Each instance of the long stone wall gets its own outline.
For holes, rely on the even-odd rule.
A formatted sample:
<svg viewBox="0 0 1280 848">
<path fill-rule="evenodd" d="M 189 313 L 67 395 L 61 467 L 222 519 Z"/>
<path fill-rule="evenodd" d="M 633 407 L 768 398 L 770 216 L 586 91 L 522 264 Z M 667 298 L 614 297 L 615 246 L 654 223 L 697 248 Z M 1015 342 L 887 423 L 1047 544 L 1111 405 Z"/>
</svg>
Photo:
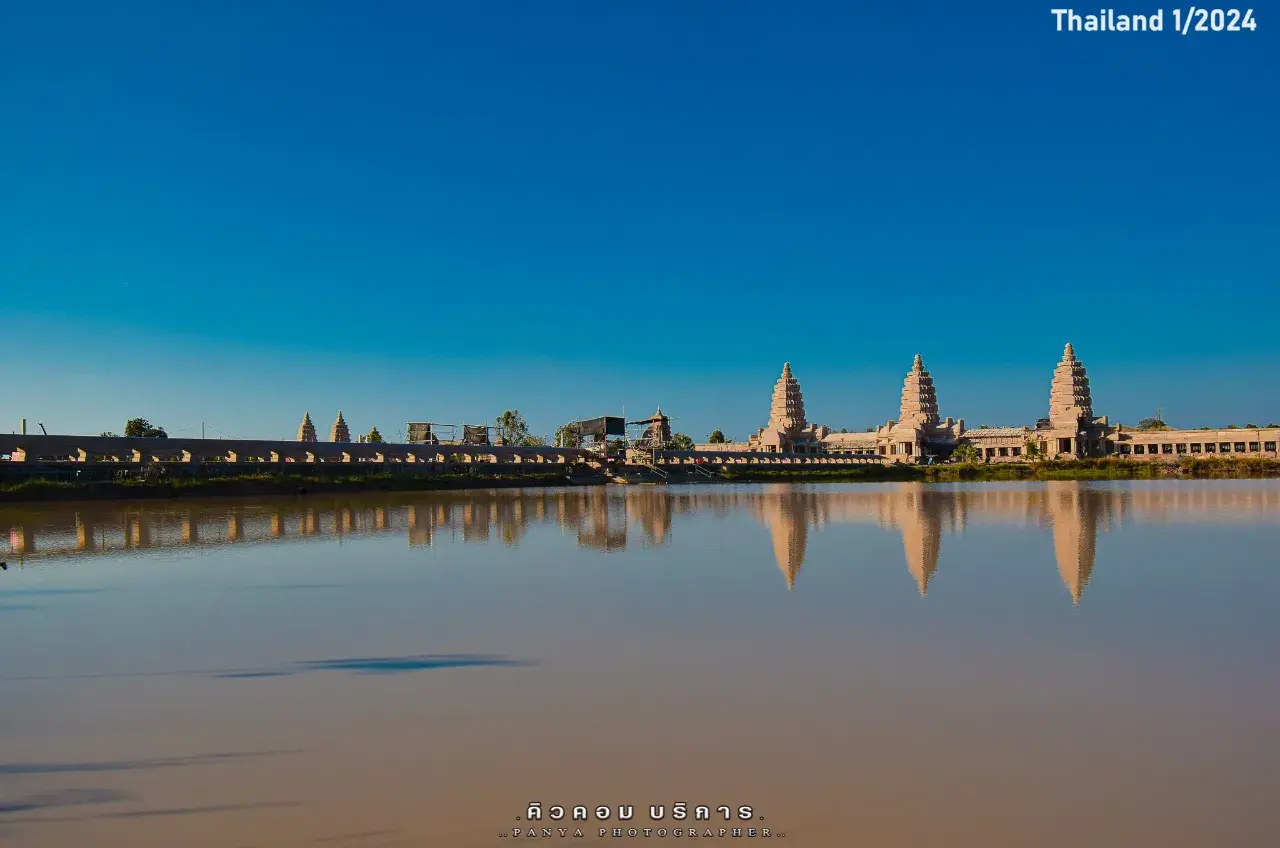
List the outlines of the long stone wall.
<svg viewBox="0 0 1280 848">
<path fill-rule="evenodd" d="M 0 456 L 16 463 L 122 464 L 175 463 L 199 464 L 209 462 L 282 466 L 289 464 L 340 463 L 405 464 L 428 463 L 545 463 L 566 464 L 580 461 L 599 462 L 599 455 L 583 448 L 447 445 L 416 445 L 381 443 L 354 443 L 172 438 L 138 438 L 93 436 L 0 434 Z"/>
<path fill-rule="evenodd" d="M 1280 428 L 1250 428 L 1211 430 L 1180 430 L 1146 431 L 1117 428 L 1108 438 L 1107 453 L 1129 459 L 1155 461 L 1171 461 L 1185 458 L 1232 457 L 1249 457 L 1280 458 Z"/>
</svg>

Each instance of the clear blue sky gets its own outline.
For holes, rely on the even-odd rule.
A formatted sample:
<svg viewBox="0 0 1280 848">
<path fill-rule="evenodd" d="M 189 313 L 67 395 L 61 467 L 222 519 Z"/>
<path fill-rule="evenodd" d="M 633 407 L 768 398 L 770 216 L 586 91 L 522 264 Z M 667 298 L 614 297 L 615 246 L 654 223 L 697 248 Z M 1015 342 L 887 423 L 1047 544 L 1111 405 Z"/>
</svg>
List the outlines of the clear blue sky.
<svg viewBox="0 0 1280 848">
<path fill-rule="evenodd" d="M 1029 423 L 1046 413 L 1050 372 L 1069 339 L 1090 370 L 1097 413 L 1132 422 L 1161 408 L 1175 425 L 1279 420 L 1280 294 L 1280 12 L 1260 8 L 1254 33 L 1057 34 L 1047 4 L 645 0 L 641 2 L 45 2 L 7 3 L 0 25 L 0 291 L 5 302 L 2 425 L 41 421 L 53 432 L 117 431 L 135 414 L 187 435 L 204 422 L 235 436 L 291 436 L 306 409 L 324 430 L 340 408 L 357 432 L 374 425 L 393 437 L 406 420 L 490 422 L 503 408 L 520 408 L 540 433 L 576 417 L 662 408 L 699 439 L 715 426 L 738 438 L 766 421 L 771 385 L 788 359 L 803 384 L 811 420 L 856 430 L 896 415 L 902 377 L 919 351 L 936 377 L 943 414 L 989 424 Z"/>
</svg>

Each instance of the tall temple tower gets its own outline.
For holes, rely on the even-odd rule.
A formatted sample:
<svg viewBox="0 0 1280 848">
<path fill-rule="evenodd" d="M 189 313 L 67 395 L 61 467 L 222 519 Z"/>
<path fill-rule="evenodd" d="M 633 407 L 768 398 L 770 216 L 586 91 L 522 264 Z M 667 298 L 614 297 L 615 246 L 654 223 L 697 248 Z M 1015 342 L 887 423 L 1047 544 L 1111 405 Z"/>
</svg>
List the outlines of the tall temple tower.
<svg viewBox="0 0 1280 848">
<path fill-rule="evenodd" d="M 940 423 L 938 403 L 933 379 L 925 368 L 920 354 L 916 354 L 911 371 L 906 376 L 901 397 L 899 424 L 922 428 L 934 428 Z"/>
<path fill-rule="evenodd" d="M 1055 369 L 1051 386 L 1049 417 L 1050 423 L 1055 429 L 1078 428 L 1086 426 L 1092 422 L 1093 416 L 1089 383 L 1083 363 L 1076 358 L 1073 346 L 1069 341 L 1065 346 L 1062 360 Z"/>
<path fill-rule="evenodd" d="M 298 430 L 297 441 L 302 442 L 318 442 L 317 432 L 308 412 L 306 412 Z"/>
<path fill-rule="evenodd" d="M 347 443 L 351 442 L 350 432 L 347 424 L 344 419 L 341 411 L 339 411 L 337 418 L 331 430 L 330 441 Z"/>
<path fill-rule="evenodd" d="M 933 378 L 925 368 L 920 354 L 916 354 L 911 368 L 904 380 L 900 403 L 899 419 L 888 423 L 877 432 L 876 437 L 878 452 L 896 462 L 916 462 L 932 454 L 947 455 L 953 449 L 964 428 L 963 421 L 941 420 Z"/>
<path fill-rule="evenodd" d="M 1114 443 L 1109 440 L 1109 427 L 1106 417 L 1094 418 L 1089 383 L 1083 363 L 1077 359 L 1072 344 L 1066 343 L 1061 361 L 1055 368 L 1050 391 L 1049 417 L 1037 426 L 1040 446 L 1049 456 L 1083 457 L 1107 455 Z"/>
<path fill-rule="evenodd" d="M 782 373 L 775 385 L 772 397 L 768 424 L 748 438 L 752 449 L 778 452 L 819 453 L 821 440 L 828 434 L 829 429 L 809 424 L 806 419 L 803 398 L 799 382 L 795 377 L 789 362 L 784 364 Z"/>
<path fill-rule="evenodd" d="M 801 388 L 791 369 L 790 362 L 784 363 L 782 374 L 775 385 L 770 410 L 769 427 L 787 432 L 803 429 L 807 424 Z"/>
</svg>

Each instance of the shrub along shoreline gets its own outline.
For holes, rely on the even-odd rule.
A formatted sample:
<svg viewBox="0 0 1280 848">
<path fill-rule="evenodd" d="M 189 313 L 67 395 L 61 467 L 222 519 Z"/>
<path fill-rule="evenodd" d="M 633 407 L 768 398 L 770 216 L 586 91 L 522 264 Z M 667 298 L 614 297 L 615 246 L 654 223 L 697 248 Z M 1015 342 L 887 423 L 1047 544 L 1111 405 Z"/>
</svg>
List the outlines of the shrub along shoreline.
<svg viewBox="0 0 1280 848">
<path fill-rule="evenodd" d="M 227 497 L 251 497 L 351 492 L 403 492 L 564 486 L 572 483 L 603 484 L 608 478 L 598 474 L 572 476 L 562 472 L 545 474 L 477 476 L 452 474 L 425 477 L 375 474 L 344 477 L 315 477 L 279 474 L 250 474 L 225 477 L 87 482 L 65 482 L 36 479 L 0 486 L 0 503 Z M 1027 463 L 966 464 L 923 466 L 901 464 L 783 470 L 725 468 L 717 482 L 984 482 L 1048 480 L 1252 479 L 1280 477 L 1280 460 L 1253 458 L 1214 458 L 1210 459 L 1184 459 L 1176 463 L 1141 462 L 1117 459 L 1092 459 Z M 713 483 L 699 476 L 694 482 Z"/>
<path fill-rule="evenodd" d="M 1145 462 L 1117 459 L 1090 459 L 1017 463 L 971 463 L 928 466 L 908 465 L 870 466 L 836 469 L 788 470 L 751 470 L 727 469 L 722 476 L 736 482 L 769 481 L 823 482 L 863 481 L 980 482 L 989 481 L 1050 480 L 1201 479 L 1247 479 L 1280 477 L 1280 460 L 1257 458 L 1214 458 L 1210 459 L 1185 459 L 1177 463 Z"/>
</svg>

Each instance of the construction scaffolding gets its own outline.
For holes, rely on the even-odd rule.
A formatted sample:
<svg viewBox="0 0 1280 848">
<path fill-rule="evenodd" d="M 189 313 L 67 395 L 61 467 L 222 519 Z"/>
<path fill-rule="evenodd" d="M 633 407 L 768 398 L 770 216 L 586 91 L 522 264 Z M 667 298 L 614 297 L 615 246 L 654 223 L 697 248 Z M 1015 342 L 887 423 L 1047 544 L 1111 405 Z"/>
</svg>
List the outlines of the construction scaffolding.
<svg viewBox="0 0 1280 848">
<path fill-rule="evenodd" d="M 659 407 L 656 413 L 651 418 L 626 422 L 628 459 L 643 465 L 653 466 L 655 452 L 664 448 L 672 441 L 672 435 L 669 416 L 664 415 Z"/>
<path fill-rule="evenodd" d="M 406 424 L 406 440 L 407 444 L 442 445 L 465 445 L 490 446 L 495 444 L 492 434 L 494 427 L 487 425 L 448 424 L 433 422 L 411 422 Z"/>
</svg>

